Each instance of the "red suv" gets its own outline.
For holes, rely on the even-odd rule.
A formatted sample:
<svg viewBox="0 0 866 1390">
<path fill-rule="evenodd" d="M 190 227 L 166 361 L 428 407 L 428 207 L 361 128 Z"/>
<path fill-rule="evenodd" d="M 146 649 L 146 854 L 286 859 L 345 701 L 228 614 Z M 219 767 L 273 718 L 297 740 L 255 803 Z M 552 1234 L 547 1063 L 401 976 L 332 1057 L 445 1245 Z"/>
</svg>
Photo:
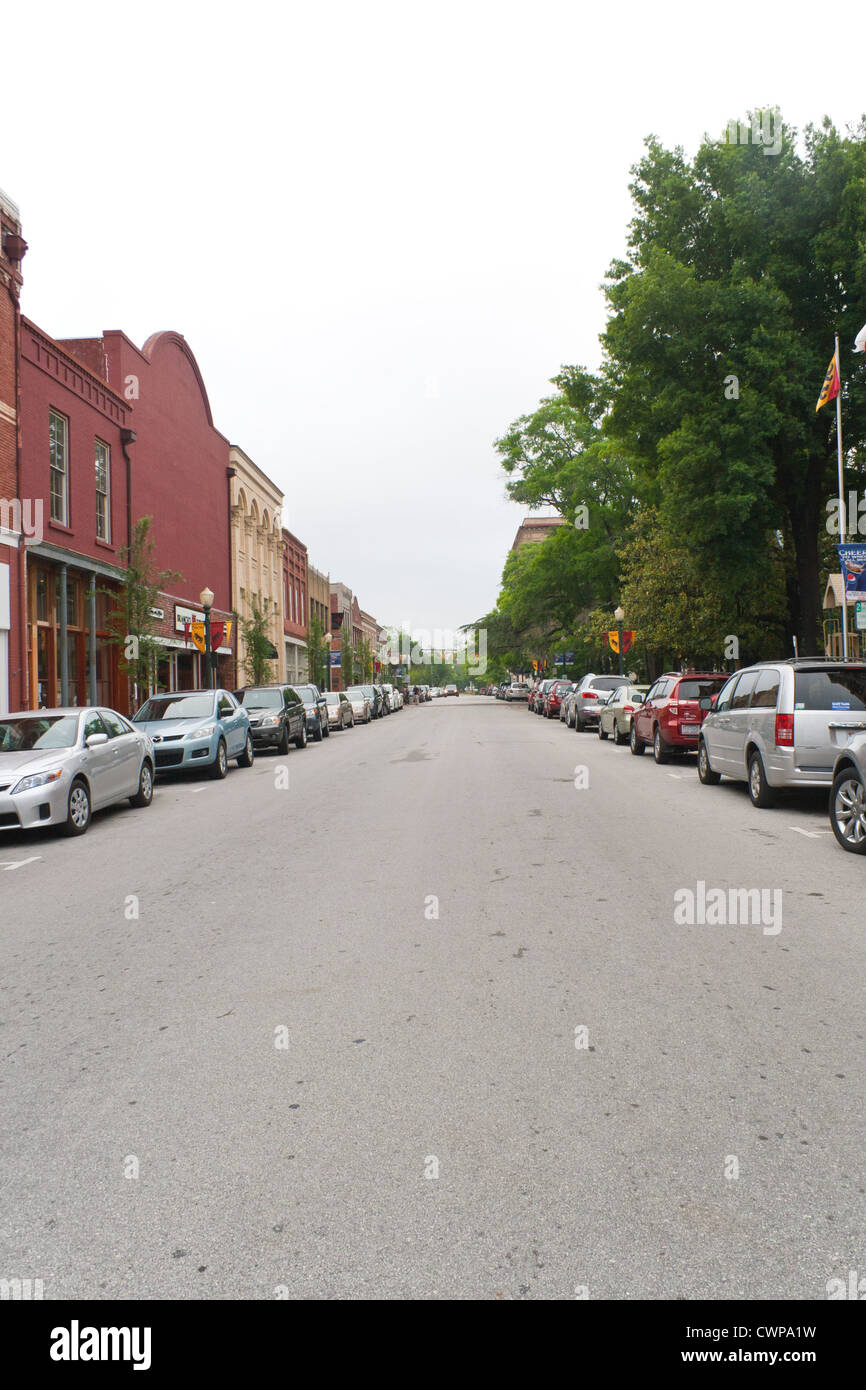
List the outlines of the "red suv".
<svg viewBox="0 0 866 1390">
<path fill-rule="evenodd" d="M 700 708 L 700 701 L 718 693 L 729 678 L 729 672 L 668 672 L 658 678 L 651 687 L 642 703 L 634 707 L 630 737 L 631 754 L 641 755 L 648 744 L 652 745 L 655 761 L 660 764 L 667 761 L 671 753 L 697 751 L 702 722 L 708 712 Z"/>
<path fill-rule="evenodd" d="M 551 686 L 543 700 L 542 709 L 543 716 L 550 718 L 558 717 L 562 700 L 574 684 L 569 680 L 558 680 Z"/>
</svg>

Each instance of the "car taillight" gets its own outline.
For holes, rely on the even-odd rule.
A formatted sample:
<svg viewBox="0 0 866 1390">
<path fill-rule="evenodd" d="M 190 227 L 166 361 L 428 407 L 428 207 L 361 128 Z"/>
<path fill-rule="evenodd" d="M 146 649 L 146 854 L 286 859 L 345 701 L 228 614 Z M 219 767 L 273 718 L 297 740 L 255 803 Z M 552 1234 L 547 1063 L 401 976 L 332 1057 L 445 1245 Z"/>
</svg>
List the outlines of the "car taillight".
<svg viewBox="0 0 866 1390">
<path fill-rule="evenodd" d="M 794 714 L 777 714 L 775 721 L 775 742 L 777 746 L 786 745 L 793 745 L 794 741 Z"/>
<path fill-rule="evenodd" d="M 586 700 L 597 700 L 599 697 L 597 693 L 592 691 L 582 692 L 582 697 Z"/>
<path fill-rule="evenodd" d="M 674 702 L 671 702 L 668 707 L 668 712 L 673 716 L 677 716 L 679 711 L 678 703 Z"/>
<path fill-rule="evenodd" d="M 623 705 L 623 712 L 634 712 L 635 707 L 629 704 Z"/>
</svg>

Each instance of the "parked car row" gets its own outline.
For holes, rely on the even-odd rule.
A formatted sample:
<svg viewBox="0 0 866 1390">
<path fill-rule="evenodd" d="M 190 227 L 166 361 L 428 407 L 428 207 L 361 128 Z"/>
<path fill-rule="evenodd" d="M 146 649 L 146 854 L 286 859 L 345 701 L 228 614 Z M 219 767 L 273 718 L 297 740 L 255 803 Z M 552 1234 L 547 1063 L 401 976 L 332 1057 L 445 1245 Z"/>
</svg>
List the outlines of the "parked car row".
<svg viewBox="0 0 866 1390">
<path fill-rule="evenodd" d="M 0 831 L 56 826 L 70 836 L 85 834 L 94 812 L 126 799 L 139 809 L 151 805 L 157 773 L 206 769 L 216 780 L 226 777 L 230 760 L 243 768 L 252 767 L 256 751 L 273 750 L 279 755 L 306 748 L 309 737 L 321 742 L 333 730 L 367 723 L 403 708 L 402 693 L 391 685 L 362 685 L 340 692 L 321 692 L 315 684 L 296 686 L 278 683 L 247 686 L 233 692 L 223 689 L 167 692 L 151 695 L 131 719 L 101 705 L 24 711 L 0 716 Z"/>
<path fill-rule="evenodd" d="M 744 783 L 755 807 L 771 807 L 782 789 L 829 788 L 829 821 L 837 842 L 847 851 L 866 855 L 866 661 L 837 661 L 818 657 L 762 662 L 732 673 L 715 671 L 667 671 L 648 687 L 631 683 L 623 677 L 588 673 L 576 682 L 554 678 L 535 681 L 528 691 L 527 708 L 546 718 L 556 717 L 579 733 L 594 726 L 600 739 L 628 745 L 634 757 L 651 748 L 656 763 L 665 764 L 673 757 L 696 753 L 698 777 L 704 786 L 718 786 L 723 776 Z"/>
</svg>

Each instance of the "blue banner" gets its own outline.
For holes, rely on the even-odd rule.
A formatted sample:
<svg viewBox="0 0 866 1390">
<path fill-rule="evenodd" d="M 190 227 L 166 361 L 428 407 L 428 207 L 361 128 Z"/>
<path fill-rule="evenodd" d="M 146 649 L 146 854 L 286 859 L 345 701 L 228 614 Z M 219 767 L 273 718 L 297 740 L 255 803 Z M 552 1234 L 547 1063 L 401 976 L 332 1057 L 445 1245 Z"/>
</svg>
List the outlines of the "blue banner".
<svg viewBox="0 0 866 1390">
<path fill-rule="evenodd" d="M 333 667 L 341 667 L 341 650 L 330 652 L 330 665 Z"/>
</svg>

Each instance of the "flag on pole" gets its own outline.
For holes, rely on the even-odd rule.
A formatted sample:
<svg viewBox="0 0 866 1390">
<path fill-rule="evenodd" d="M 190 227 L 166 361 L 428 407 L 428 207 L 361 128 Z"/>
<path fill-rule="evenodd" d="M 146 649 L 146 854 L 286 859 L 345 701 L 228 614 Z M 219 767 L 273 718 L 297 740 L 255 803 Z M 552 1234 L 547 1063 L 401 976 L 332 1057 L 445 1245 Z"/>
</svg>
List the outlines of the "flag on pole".
<svg viewBox="0 0 866 1390">
<path fill-rule="evenodd" d="M 855 338 L 853 351 L 856 353 L 866 353 L 866 325 L 864 325 Z"/>
<path fill-rule="evenodd" d="M 836 352 L 833 356 L 827 370 L 816 407 L 816 413 L 825 404 L 839 395 L 840 387 L 840 379 Z"/>
</svg>

